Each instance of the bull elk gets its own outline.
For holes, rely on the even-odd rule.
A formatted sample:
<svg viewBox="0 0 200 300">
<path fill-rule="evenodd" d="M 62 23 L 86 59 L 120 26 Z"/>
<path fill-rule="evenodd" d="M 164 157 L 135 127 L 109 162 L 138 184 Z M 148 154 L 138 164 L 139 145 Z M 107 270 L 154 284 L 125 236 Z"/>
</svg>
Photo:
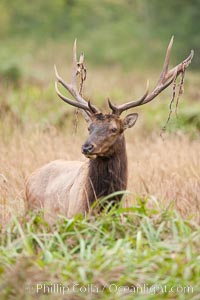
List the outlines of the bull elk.
<svg viewBox="0 0 200 300">
<path fill-rule="evenodd" d="M 62 214 L 70 218 L 79 213 L 87 213 L 94 200 L 118 191 L 124 191 L 127 187 L 127 174 L 128 176 L 126 146 L 124 134 L 125 130 L 134 126 L 138 117 L 138 113 L 132 113 L 128 115 L 123 119 L 119 116 L 125 111 L 145 104 L 151 101 L 155 98 L 164 90 L 174 82 L 179 74 L 183 76 L 186 69 L 192 61 L 193 55 L 193 49 L 188 57 L 172 69 L 168 70 L 170 55 L 173 43 L 173 36 L 168 46 L 162 72 L 158 81 L 154 89 L 150 93 L 148 85 L 144 94 L 140 99 L 116 106 L 108 98 L 108 103 L 112 113 L 104 114 L 92 104 L 84 99 L 77 86 L 77 75 L 80 71 L 80 64 L 77 60 L 76 41 L 74 42 L 73 53 L 73 62 L 71 83 L 66 83 L 58 73 L 55 66 L 55 73 L 57 80 L 55 83 L 55 89 L 59 97 L 65 102 L 75 107 L 80 109 L 88 125 L 89 135 L 82 147 L 82 152 L 89 160 L 85 162 L 75 161 L 56 160 L 45 165 L 33 173 L 28 179 L 26 185 L 26 196 L 29 207 L 34 208 L 44 208 L 44 216 L 49 222 L 53 222 L 58 214 Z M 71 95 L 75 100 L 69 98 L 60 93 L 57 83 L 60 83 Z M 111 199 L 114 203 L 118 203 L 121 199 L 120 192 Z M 83 63 L 83 55 L 81 55 L 81 60 Z"/>
</svg>

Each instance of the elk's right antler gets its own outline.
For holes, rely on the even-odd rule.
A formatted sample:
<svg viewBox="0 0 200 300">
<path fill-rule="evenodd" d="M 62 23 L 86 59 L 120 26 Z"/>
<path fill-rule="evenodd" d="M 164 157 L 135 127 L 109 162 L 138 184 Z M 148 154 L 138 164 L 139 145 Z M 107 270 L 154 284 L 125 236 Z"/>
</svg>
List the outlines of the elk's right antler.
<svg viewBox="0 0 200 300">
<path fill-rule="evenodd" d="M 67 103 L 78 108 L 80 108 L 87 122 L 91 121 L 91 115 L 95 113 L 100 112 L 99 111 L 95 106 L 90 103 L 90 101 L 86 101 L 80 94 L 77 87 L 77 81 L 76 77 L 78 73 L 77 51 L 76 46 L 76 40 L 75 40 L 73 48 L 73 54 L 72 75 L 71 84 L 66 83 L 58 73 L 56 66 L 54 64 L 55 73 L 57 80 L 55 83 L 55 88 L 56 92 L 61 99 Z M 57 81 L 62 84 L 64 88 L 66 88 L 76 101 L 73 100 L 61 94 L 59 90 L 58 89 Z M 83 59 L 83 55 L 82 54 L 81 59 Z"/>
<path fill-rule="evenodd" d="M 168 72 L 169 61 L 174 38 L 173 35 L 168 46 L 165 58 L 163 69 L 159 79 L 155 87 L 151 93 L 149 93 L 149 81 L 147 84 L 147 88 L 145 93 L 139 100 L 135 101 L 131 101 L 127 103 L 117 106 L 113 105 L 110 100 L 108 100 L 109 106 L 114 114 L 119 115 L 124 111 L 129 109 L 132 108 L 143 105 L 151 101 L 157 96 L 175 80 L 179 74 L 184 73 L 186 68 L 188 67 L 192 60 L 194 53 L 192 49 L 190 55 L 183 61 L 179 64 L 170 70 Z"/>
</svg>

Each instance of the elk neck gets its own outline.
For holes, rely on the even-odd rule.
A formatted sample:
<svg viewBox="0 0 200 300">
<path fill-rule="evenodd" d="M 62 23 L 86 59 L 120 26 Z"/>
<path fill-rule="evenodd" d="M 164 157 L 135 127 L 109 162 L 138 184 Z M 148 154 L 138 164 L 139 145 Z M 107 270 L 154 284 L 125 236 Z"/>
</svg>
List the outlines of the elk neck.
<svg viewBox="0 0 200 300">
<path fill-rule="evenodd" d="M 101 157 L 99 156 L 93 160 L 90 160 L 89 165 L 89 172 L 88 176 L 89 184 L 90 188 L 89 189 L 88 199 L 90 204 L 91 204 L 97 199 L 101 197 L 106 196 L 115 192 L 125 190 L 127 186 L 127 178 L 128 174 L 127 167 L 127 157 L 125 139 L 123 133 L 117 140 L 113 146 L 113 150 L 111 155 L 107 157 Z M 119 202 L 123 196 L 119 195 L 109 199 L 110 201 Z"/>
</svg>

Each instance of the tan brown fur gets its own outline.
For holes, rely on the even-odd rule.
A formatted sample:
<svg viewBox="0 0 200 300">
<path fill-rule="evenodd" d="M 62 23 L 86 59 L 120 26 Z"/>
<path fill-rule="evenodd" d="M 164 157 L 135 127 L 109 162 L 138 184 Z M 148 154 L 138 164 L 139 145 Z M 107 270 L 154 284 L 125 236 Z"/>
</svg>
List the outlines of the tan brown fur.
<svg viewBox="0 0 200 300">
<path fill-rule="evenodd" d="M 88 163 L 86 162 L 57 160 L 51 162 L 34 172 L 28 179 L 26 183 L 26 198 L 28 201 L 28 205 L 30 209 L 40 208 L 44 209 L 44 216 L 50 223 L 54 222 L 58 215 L 65 215 L 70 218 L 71 217 L 78 213 L 83 213 L 87 212 L 89 208 L 87 200 L 87 194 L 86 185 L 84 185 L 88 171 Z"/>
</svg>

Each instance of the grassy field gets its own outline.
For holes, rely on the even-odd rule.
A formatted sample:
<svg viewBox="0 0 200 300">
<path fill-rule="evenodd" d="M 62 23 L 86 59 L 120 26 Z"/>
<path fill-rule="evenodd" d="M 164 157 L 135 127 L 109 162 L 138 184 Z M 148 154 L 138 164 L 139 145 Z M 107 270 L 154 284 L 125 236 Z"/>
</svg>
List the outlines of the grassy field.
<svg viewBox="0 0 200 300">
<path fill-rule="evenodd" d="M 54 82 L 55 78 L 52 66 L 55 61 L 61 74 L 69 76 L 71 66 L 66 70 L 70 62 L 71 45 L 67 45 L 67 51 L 63 42 L 55 44 L 51 40 L 37 49 L 36 44 L 24 43 L 24 48 L 16 46 L 17 40 L 11 39 L 1 50 L 0 56 L 2 60 L 0 71 L 0 202 L 1 209 L 0 262 L 0 299 L 137 299 L 199 299 L 200 253 L 199 247 L 200 237 L 200 150 L 199 133 L 200 129 L 199 80 L 200 76 L 198 72 L 187 71 L 185 82 L 185 92 L 180 100 L 177 119 L 175 115 L 175 107 L 166 131 L 162 130 L 168 117 L 172 92 L 170 88 L 151 104 L 136 110 L 139 114 L 139 119 L 135 127 L 126 133 L 129 168 L 129 180 L 127 194 L 120 208 L 115 208 L 98 215 L 94 207 L 93 213 L 85 218 L 78 216 L 69 220 L 60 215 L 53 229 L 43 220 L 42 212 L 27 212 L 24 191 L 26 177 L 38 167 L 54 159 L 83 160 L 80 149 L 88 133 L 81 116 L 78 117 L 78 129 L 76 134 L 74 111 L 58 99 L 54 91 Z M 116 104 L 140 97 L 144 93 L 146 79 L 150 79 L 151 89 L 158 78 L 160 70 L 152 68 L 147 71 L 142 63 L 140 72 L 138 68 L 130 70 L 114 65 L 89 68 L 87 82 L 84 89 L 84 95 L 104 111 L 108 110 L 106 102 L 108 95 Z"/>
<path fill-rule="evenodd" d="M 114 209 L 99 216 L 89 216 L 85 218 L 78 216 L 71 220 L 61 217 L 52 230 L 39 215 L 31 214 L 21 221 L 14 218 L 1 237 L 1 299 L 113 299 L 199 299 L 199 251 L 200 233 L 199 226 L 191 221 L 185 221 L 181 218 L 171 209 L 162 210 L 158 204 L 156 209 L 147 209 L 145 200 L 138 198 L 137 204 L 128 210 L 122 209 Z"/>
</svg>

